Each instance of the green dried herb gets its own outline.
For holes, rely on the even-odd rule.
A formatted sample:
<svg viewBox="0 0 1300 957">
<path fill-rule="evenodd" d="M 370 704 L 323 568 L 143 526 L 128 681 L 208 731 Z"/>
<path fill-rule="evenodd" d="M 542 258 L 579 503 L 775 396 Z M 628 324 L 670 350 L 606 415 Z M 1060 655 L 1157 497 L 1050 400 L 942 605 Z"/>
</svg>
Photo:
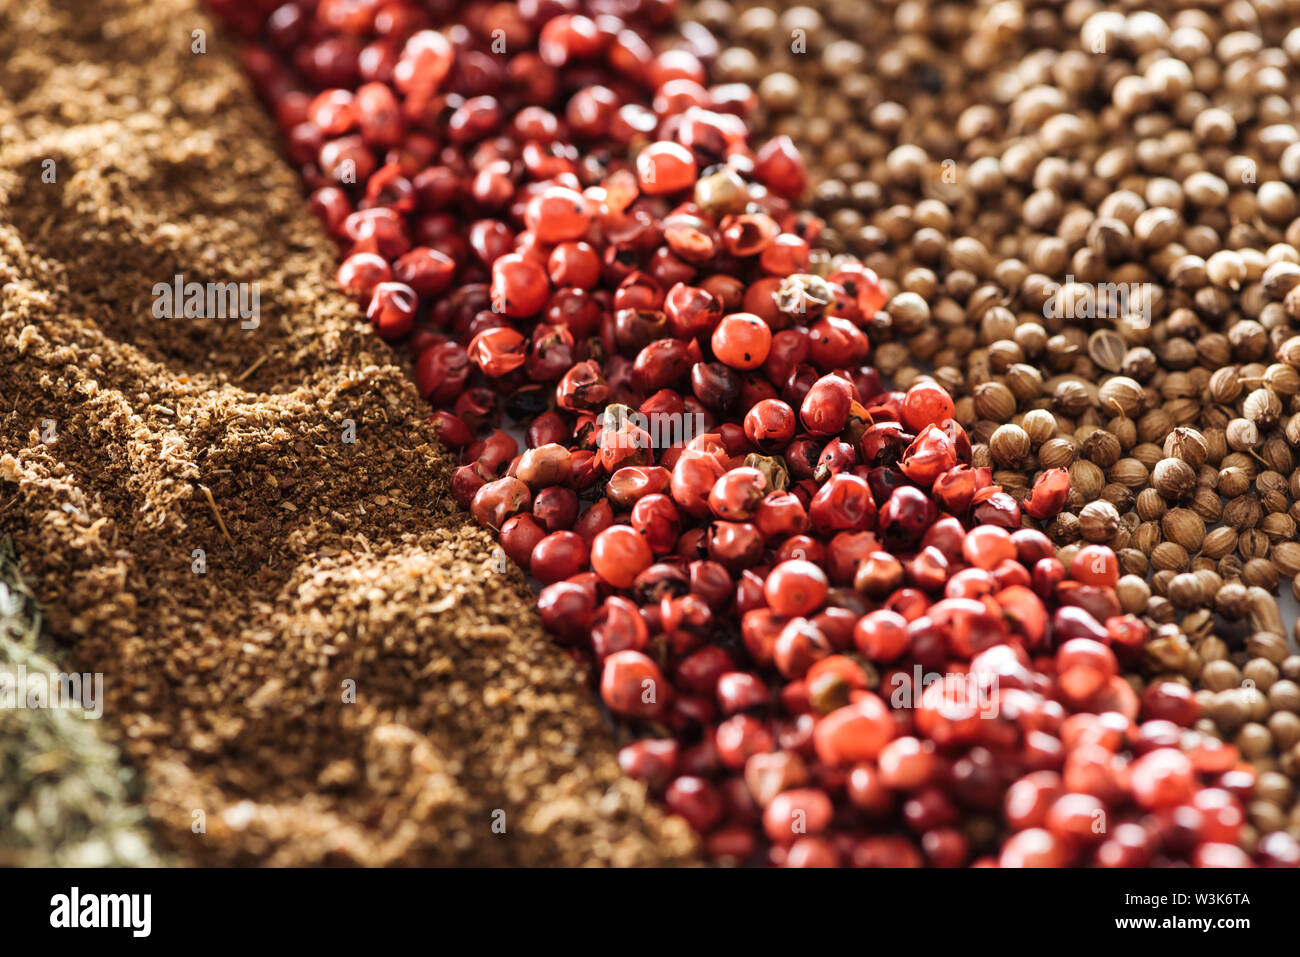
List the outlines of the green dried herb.
<svg viewBox="0 0 1300 957">
<path fill-rule="evenodd" d="M 133 791 L 133 778 L 116 748 L 101 739 L 98 723 L 73 710 L 0 707 L 0 822 L 0 866 L 156 866 L 160 863 L 152 848 L 152 840 L 142 826 L 145 816 Z M 19 571 L 10 539 L 0 539 L 0 672 L 54 673 L 61 670 L 41 640 L 41 610 Z"/>
</svg>

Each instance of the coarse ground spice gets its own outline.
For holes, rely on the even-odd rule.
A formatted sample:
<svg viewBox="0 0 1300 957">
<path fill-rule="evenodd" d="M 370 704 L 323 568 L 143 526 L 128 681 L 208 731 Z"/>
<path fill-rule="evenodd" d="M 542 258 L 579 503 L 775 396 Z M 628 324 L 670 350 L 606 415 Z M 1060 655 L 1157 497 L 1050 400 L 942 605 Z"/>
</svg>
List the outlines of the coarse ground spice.
<svg viewBox="0 0 1300 957">
<path fill-rule="evenodd" d="M 469 524 L 448 495 L 448 459 L 431 444 L 424 410 L 405 374 L 332 285 L 333 252 L 301 202 L 296 180 L 275 153 L 273 134 L 207 19 L 187 0 L 37 3 L 0 5 L 0 210 L 0 337 L 5 355 L 0 380 L 0 515 L 72 669 L 104 673 L 105 724 L 144 777 L 146 807 L 163 840 L 186 862 L 234 864 L 662 864 L 688 861 L 694 844 L 684 821 L 663 815 L 615 765 L 610 735 L 573 665 L 540 632 L 522 576 L 500 569 L 489 535 Z M 180 273 L 190 282 L 259 282 L 261 324 L 246 332 L 236 319 L 155 319 L 151 289 Z M 207 53 L 195 54 L 193 30 L 203 30 Z M 57 181 L 41 181 L 50 159 Z"/>
</svg>

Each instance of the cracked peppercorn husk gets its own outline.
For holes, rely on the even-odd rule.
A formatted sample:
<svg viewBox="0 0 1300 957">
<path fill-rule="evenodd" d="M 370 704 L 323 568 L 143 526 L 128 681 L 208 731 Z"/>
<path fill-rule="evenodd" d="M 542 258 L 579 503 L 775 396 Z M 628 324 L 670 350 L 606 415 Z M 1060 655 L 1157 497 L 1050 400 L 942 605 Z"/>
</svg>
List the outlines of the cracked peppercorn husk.
<svg viewBox="0 0 1300 957">
<path fill-rule="evenodd" d="M 574 664 L 542 634 L 523 578 L 451 501 L 449 459 L 434 444 L 427 413 L 403 369 L 333 286 L 334 251 L 302 202 L 296 177 L 275 152 L 273 132 L 210 21 L 187 0 L 37 3 L 0 37 L 0 115 L 7 132 L 0 153 L 0 340 L 6 357 L 0 367 L 0 526 L 13 536 L 23 570 L 44 606 L 61 667 L 105 674 L 103 730 L 139 773 L 150 829 L 180 862 L 211 864 L 664 864 L 690 861 L 696 843 L 685 824 L 648 803 L 644 786 L 620 773 L 611 734 Z M 196 281 L 257 282 L 262 310 L 256 331 L 227 320 L 154 318 L 151 287 L 180 273 Z M 179 22 L 207 30 L 208 53 L 196 57 Z M 95 800 L 117 799 L 87 775 Z M 44 159 L 53 161 L 55 181 L 40 178 Z"/>
<path fill-rule="evenodd" d="M 1289 4 L 1235 5 L 1210 11 L 1151 1 L 1140 11 L 1113 11 L 1097 5 L 1013 4 L 962 7 L 914 2 L 879 4 L 876 30 L 861 32 L 859 6 L 837 0 L 731 5 L 701 0 L 686 12 L 723 34 L 719 79 L 759 82 L 758 132 L 788 134 L 807 151 L 810 201 L 829 224 L 818 239 L 833 252 L 856 252 L 893 294 L 872 329 L 880 372 L 910 383 L 928 374 L 952 391 L 959 421 L 985 442 L 1009 424 L 1029 433 L 1033 455 L 1018 467 L 1030 478 L 1048 468 L 1070 468 L 1072 495 L 1046 531 L 1061 550 L 1119 535 L 1096 511 L 1100 503 L 1140 522 L 1118 555 L 1132 575 L 1168 574 L 1154 590 L 1126 589 L 1126 605 L 1155 623 L 1167 619 L 1171 602 L 1217 607 L 1187 575 L 1204 566 L 1222 576 L 1220 589 L 1300 590 L 1292 548 L 1300 507 L 1293 457 L 1300 442 L 1300 216 L 1293 186 L 1300 175 L 1300 137 L 1295 132 L 1293 64 L 1300 42 Z M 1251 759 L 1299 779 L 1300 767 L 1285 737 L 1264 748 L 1256 734 Z M 1247 664 L 1242 614 L 1213 621 L 1239 665 Z M 802 48 L 792 30 L 808 17 L 819 23 Z M 1300 623 L 1287 619 L 1276 630 L 1300 639 Z"/>
</svg>

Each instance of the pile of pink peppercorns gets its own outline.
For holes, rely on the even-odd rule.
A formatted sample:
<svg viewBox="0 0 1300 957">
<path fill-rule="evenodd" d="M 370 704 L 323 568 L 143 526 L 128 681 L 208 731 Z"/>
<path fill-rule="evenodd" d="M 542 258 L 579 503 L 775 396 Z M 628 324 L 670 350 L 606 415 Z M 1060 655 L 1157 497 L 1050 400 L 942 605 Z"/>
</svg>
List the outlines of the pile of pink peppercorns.
<svg viewBox="0 0 1300 957">
<path fill-rule="evenodd" d="M 1065 470 L 1044 471 L 1022 501 L 992 483 L 990 469 L 969 466 L 971 447 L 947 393 L 930 381 L 893 393 L 869 364 L 871 320 L 886 299 L 874 273 L 855 262 L 814 257 L 819 221 L 794 209 L 806 183 L 798 149 L 785 137 L 751 148 L 744 118 L 755 97 L 744 84 L 706 85 L 716 41 L 698 26 L 665 41 L 673 0 L 521 0 L 517 3 L 297 0 L 287 3 L 210 0 L 229 27 L 246 38 L 245 61 L 311 191 L 310 204 L 343 251 L 338 283 L 364 305 L 378 335 L 409 347 L 438 438 L 461 457 L 452 492 L 541 585 L 540 617 L 557 639 L 597 671 L 602 700 L 636 740 L 620 751 L 621 766 L 694 826 L 713 860 L 798 866 L 1252 865 L 1235 843 L 1256 775 L 1233 748 L 1192 730 L 1199 705 L 1185 685 L 1156 682 L 1139 699 L 1122 672 L 1138 664 L 1149 628 L 1117 602 L 1118 560 L 1107 546 L 1086 545 L 1066 568 L 1036 522 L 1055 516 L 1069 493 Z M 1280 831 L 1261 841 L 1257 862 L 1300 864 L 1300 846 Z M 656 442 L 650 422 L 696 424 L 673 443 Z M 513 423 L 525 436 L 525 450 L 501 426 Z"/>
</svg>

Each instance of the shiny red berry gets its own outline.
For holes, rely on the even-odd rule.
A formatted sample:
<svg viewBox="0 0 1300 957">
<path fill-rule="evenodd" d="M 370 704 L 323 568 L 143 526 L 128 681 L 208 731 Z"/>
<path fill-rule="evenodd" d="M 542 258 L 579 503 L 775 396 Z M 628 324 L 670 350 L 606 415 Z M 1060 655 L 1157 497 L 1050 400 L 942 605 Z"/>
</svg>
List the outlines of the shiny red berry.
<svg viewBox="0 0 1300 957">
<path fill-rule="evenodd" d="M 734 313 L 723 318 L 713 332 L 711 340 L 712 349 L 717 359 L 733 369 L 752 370 L 762 365 L 768 356 L 772 338 L 771 331 L 765 322 L 757 316 L 750 313 Z"/>
</svg>

